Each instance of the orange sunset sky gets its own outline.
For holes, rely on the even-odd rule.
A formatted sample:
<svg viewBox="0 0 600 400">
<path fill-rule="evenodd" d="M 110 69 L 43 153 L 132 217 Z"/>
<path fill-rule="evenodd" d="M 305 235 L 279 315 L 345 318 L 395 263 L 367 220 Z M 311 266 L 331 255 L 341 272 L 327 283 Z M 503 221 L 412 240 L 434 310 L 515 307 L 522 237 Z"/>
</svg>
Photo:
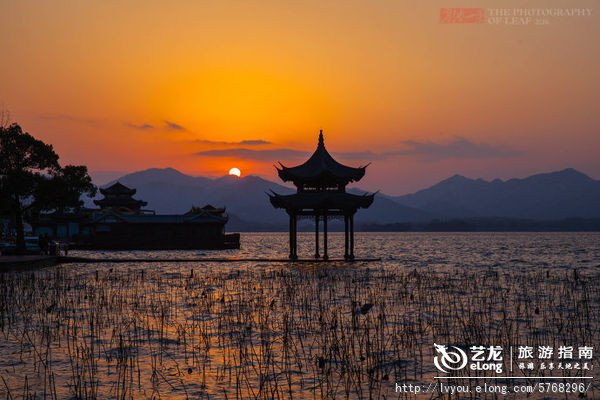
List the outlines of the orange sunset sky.
<svg viewBox="0 0 600 400">
<path fill-rule="evenodd" d="M 64 163 L 85 163 L 100 182 L 120 174 L 152 167 L 173 167 L 191 175 L 222 176 L 232 167 L 275 180 L 274 161 L 297 165 L 315 148 L 319 128 L 324 130 L 327 147 L 341 161 L 354 166 L 373 161 L 359 187 L 394 194 L 409 193 L 457 173 L 486 179 L 520 177 L 534 173 L 573 167 L 600 179 L 600 0 L 532 1 L 441 1 L 437 0 L 311 1 L 262 0 L 224 1 L 0 1 L 0 103 L 25 130 L 54 145 Z M 488 13 L 500 6 L 507 9 L 590 9 L 591 16 L 548 16 L 544 21 L 465 24 L 440 24 L 440 7 L 482 7 Z"/>
</svg>

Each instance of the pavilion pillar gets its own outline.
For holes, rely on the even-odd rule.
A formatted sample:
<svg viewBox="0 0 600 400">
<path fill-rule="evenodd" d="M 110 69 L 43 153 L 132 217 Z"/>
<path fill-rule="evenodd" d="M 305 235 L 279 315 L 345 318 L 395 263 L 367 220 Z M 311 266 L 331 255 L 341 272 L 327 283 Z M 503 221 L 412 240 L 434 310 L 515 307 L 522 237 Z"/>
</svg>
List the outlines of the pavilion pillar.
<svg viewBox="0 0 600 400">
<path fill-rule="evenodd" d="M 344 214 L 344 224 L 345 232 L 344 230 L 345 235 L 344 250 L 344 258 L 347 259 L 349 258 L 349 235 L 348 216 Z"/>
<path fill-rule="evenodd" d="M 297 215 L 294 215 L 293 226 L 294 224 L 294 235 L 293 233 L 294 239 L 293 258 L 295 261 L 298 257 L 297 252 L 297 242 L 298 244 L 297 235 Z"/>
<path fill-rule="evenodd" d="M 294 258 L 294 241 L 293 232 L 294 228 L 293 219 L 293 215 L 289 213 L 289 250 L 290 248 L 289 258 L 292 259 Z"/>
<path fill-rule="evenodd" d="M 294 214 L 290 214 L 289 230 L 289 234 L 290 250 L 289 258 L 293 260 L 297 259 L 297 216 Z"/>
<path fill-rule="evenodd" d="M 320 258 L 319 249 L 319 214 L 315 212 L 315 256 L 314 254 L 315 259 L 316 259 Z"/>
<path fill-rule="evenodd" d="M 325 210 L 323 216 L 323 238 L 324 242 L 323 255 L 323 259 L 326 260 L 328 259 L 328 223 L 327 219 L 328 215 L 327 214 L 327 210 Z"/>
<path fill-rule="evenodd" d="M 351 215 L 349 220 L 350 224 L 350 250 L 349 259 L 354 259 L 354 215 Z"/>
</svg>

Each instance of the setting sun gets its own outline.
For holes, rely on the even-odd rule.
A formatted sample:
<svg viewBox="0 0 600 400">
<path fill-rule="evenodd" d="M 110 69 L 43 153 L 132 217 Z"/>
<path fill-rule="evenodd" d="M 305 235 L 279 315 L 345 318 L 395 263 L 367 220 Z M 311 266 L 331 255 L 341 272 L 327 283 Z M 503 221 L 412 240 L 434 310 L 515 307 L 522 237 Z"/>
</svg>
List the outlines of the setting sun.
<svg viewBox="0 0 600 400">
<path fill-rule="evenodd" d="M 241 176 L 241 172 L 239 168 L 234 168 L 236 167 L 229 169 L 229 175 L 231 175 L 239 177 Z"/>
</svg>

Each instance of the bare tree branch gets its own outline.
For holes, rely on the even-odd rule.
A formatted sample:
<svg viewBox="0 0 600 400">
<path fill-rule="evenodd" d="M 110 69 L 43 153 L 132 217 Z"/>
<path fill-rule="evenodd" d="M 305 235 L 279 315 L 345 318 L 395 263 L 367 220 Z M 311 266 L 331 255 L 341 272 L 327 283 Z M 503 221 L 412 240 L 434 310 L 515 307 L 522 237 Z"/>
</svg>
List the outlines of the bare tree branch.
<svg viewBox="0 0 600 400">
<path fill-rule="evenodd" d="M 10 126 L 11 122 L 11 118 L 10 111 L 7 109 L 1 106 L 0 111 L 0 128 L 6 128 Z"/>
</svg>

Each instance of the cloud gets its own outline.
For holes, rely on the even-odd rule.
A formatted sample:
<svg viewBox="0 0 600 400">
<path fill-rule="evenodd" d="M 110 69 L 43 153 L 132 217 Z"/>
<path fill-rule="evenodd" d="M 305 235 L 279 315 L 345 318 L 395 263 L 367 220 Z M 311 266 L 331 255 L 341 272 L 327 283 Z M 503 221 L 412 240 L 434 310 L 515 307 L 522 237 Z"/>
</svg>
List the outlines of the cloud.
<svg viewBox="0 0 600 400">
<path fill-rule="evenodd" d="M 274 161 L 290 159 L 304 159 L 310 156 L 311 152 L 287 148 L 269 149 L 252 149 L 239 147 L 237 148 L 223 149 L 207 150 L 194 153 L 195 155 L 205 157 L 236 157 L 262 161 Z M 386 155 L 374 153 L 369 151 L 361 152 L 336 152 L 332 154 L 340 159 L 359 160 L 373 160 L 387 157 Z"/>
<path fill-rule="evenodd" d="M 498 158 L 518 156 L 522 154 L 522 151 L 517 150 L 502 146 L 481 143 L 477 143 L 465 138 L 458 137 L 447 143 L 441 143 L 407 140 L 401 142 L 407 147 L 404 149 L 387 153 L 387 155 L 409 156 L 413 155 L 418 156 L 422 156 L 431 160 L 437 160 L 453 158 L 458 159 Z"/>
<path fill-rule="evenodd" d="M 259 150 L 244 148 L 232 148 L 230 149 L 219 149 L 202 151 L 194 153 L 195 155 L 203 157 L 233 157 L 249 159 L 261 161 L 267 161 L 271 162 L 276 160 L 295 159 L 308 156 L 308 152 L 290 149 L 281 148 L 279 149 L 269 149 Z"/>
<path fill-rule="evenodd" d="M 252 139 L 248 140 L 243 140 L 239 142 L 234 142 L 235 144 L 246 145 L 252 145 L 250 146 L 259 145 L 264 145 L 271 144 L 271 142 L 265 140 L 257 139 Z"/>
<path fill-rule="evenodd" d="M 189 142 L 200 144 L 217 145 L 237 145 L 256 146 L 272 144 L 271 142 L 265 140 L 257 139 L 251 139 L 231 142 L 225 141 L 219 141 L 204 139 L 194 139 Z"/>
<path fill-rule="evenodd" d="M 246 139 L 239 141 L 224 141 L 205 139 L 188 139 L 183 141 L 189 143 L 210 145 L 213 146 L 260 146 L 273 144 L 272 142 L 261 139 Z M 136 123 L 127 122 L 125 125 L 130 128 L 142 131 L 154 131 L 160 128 L 148 122 Z M 188 131 L 185 127 L 169 120 L 164 120 L 164 128 L 173 131 Z"/>
<path fill-rule="evenodd" d="M 165 126 L 166 129 L 174 131 L 184 131 L 186 130 L 183 126 L 176 123 L 168 120 L 164 120 Z"/>
<path fill-rule="evenodd" d="M 132 123 L 126 123 L 125 125 L 132 129 L 143 130 L 147 131 L 159 129 L 160 127 L 147 122 L 143 122 L 138 124 Z M 181 125 L 169 120 L 164 120 L 162 128 L 172 131 L 187 131 L 187 129 Z"/>
<path fill-rule="evenodd" d="M 464 138 L 457 138 L 447 143 L 440 143 L 409 140 L 402 141 L 404 148 L 380 153 L 368 151 L 344 152 L 332 152 L 333 156 L 341 160 L 351 160 L 370 161 L 387 159 L 391 158 L 416 156 L 431 161 L 446 159 L 475 159 L 511 157 L 521 155 L 521 151 L 505 147 L 481 143 L 476 143 Z M 287 148 L 271 149 L 253 149 L 242 147 L 234 147 L 236 148 L 207 150 L 194 153 L 195 155 L 203 157 L 233 157 L 272 162 L 282 160 L 307 158 L 312 152 Z M 235 144 L 237 143 L 211 142 L 213 144 Z"/>
<path fill-rule="evenodd" d="M 136 124 L 132 123 L 127 123 L 126 125 L 131 128 L 141 130 L 150 130 L 155 128 L 154 125 L 147 123 Z"/>
</svg>

